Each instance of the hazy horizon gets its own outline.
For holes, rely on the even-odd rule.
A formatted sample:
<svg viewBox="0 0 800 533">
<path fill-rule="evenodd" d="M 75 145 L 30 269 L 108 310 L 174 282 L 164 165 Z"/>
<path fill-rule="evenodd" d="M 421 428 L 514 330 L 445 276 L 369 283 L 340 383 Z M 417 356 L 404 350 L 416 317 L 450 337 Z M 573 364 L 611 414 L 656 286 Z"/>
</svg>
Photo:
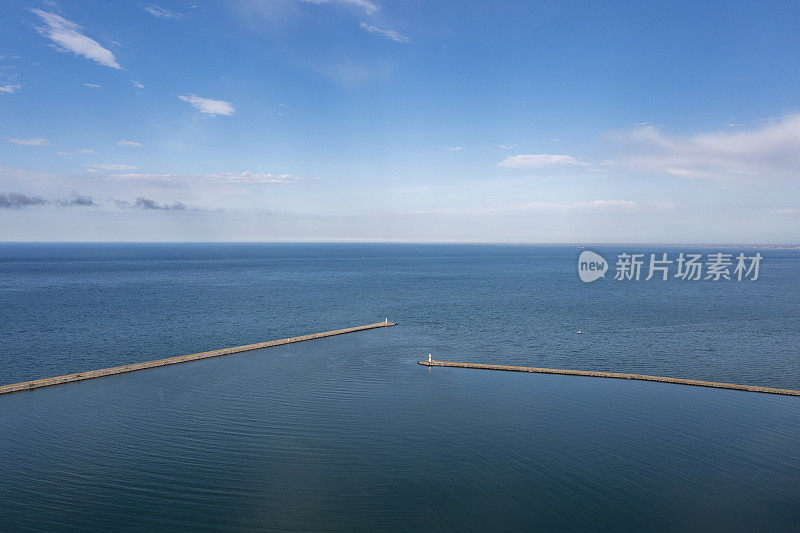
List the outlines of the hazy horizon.
<svg viewBox="0 0 800 533">
<path fill-rule="evenodd" d="M 159 241 L 155 240 L 145 241 L 103 241 L 95 240 L 73 241 L 54 241 L 42 240 L 36 241 L 4 240 L 0 244 L 188 244 L 342 244 L 384 244 L 407 245 L 444 245 L 531 246 L 597 247 L 613 247 L 626 246 L 641 247 L 648 246 L 669 248 L 674 247 L 695 247 L 699 248 L 718 247 L 730 248 L 791 249 L 800 247 L 800 243 L 756 242 L 648 242 L 642 241 L 620 242 L 537 242 L 507 241 L 401 241 L 353 240 L 267 240 L 257 241 L 253 240 L 225 241 Z"/>
</svg>

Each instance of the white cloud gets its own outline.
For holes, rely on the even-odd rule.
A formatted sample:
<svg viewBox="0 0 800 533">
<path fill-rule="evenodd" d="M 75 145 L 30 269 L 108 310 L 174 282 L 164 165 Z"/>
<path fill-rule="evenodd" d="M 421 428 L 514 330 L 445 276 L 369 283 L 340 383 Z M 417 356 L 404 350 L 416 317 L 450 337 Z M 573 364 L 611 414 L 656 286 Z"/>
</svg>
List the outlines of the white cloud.
<svg viewBox="0 0 800 533">
<path fill-rule="evenodd" d="M 372 3 L 367 0 L 299 0 L 306 3 L 319 4 L 326 4 L 330 2 L 335 2 L 343 4 L 347 4 L 353 6 L 358 7 L 362 9 L 368 14 L 372 14 L 378 10 L 378 6 Z"/>
<path fill-rule="evenodd" d="M 141 148 L 143 146 L 141 143 L 127 140 L 122 140 L 117 142 L 117 145 L 129 147 Z"/>
<path fill-rule="evenodd" d="M 451 147 L 446 147 L 447 150 L 452 151 L 462 151 L 464 147 L 460 146 L 453 146 Z"/>
<path fill-rule="evenodd" d="M 21 88 L 21 86 L 17 84 L 8 84 L 4 85 L 0 85 L 0 93 L 5 93 L 9 94 L 13 93 L 17 91 Z"/>
<path fill-rule="evenodd" d="M 125 164 L 86 164 L 83 166 L 88 168 L 86 169 L 91 172 L 97 172 L 101 170 L 110 171 L 117 171 L 134 170 L 139 167 Z"/>
<path fill-rule="evenodd" d="M 195 184 L 199 182 L 212 183 L 241 184 L 283 184 L 301 181 L 312 181 L 316 179 L 296 176 L 289 174 L 262 173 L 249 171 L 241 172 L 224 172 L 205 174 L 179 173 L 137 173 L 111 174 L 110 178 L 125 180 L 157 182 L 175 182 Z"/>
<path fill-rule="evenodd" d="M 685 136 L 667 135 L 652 126 L 610 135 L 611 139 L 622 145 L 625 156 L 619 159 L 621 164 L 641 172 L 655 173 L 695 179 L 721 179 L 736 180 L 760 178 L 800 177 L 800 114 L 794 114 L 772 123 L 747 131 L 737 130 Z"/>
<path fill-rule="evenodd" d="M 657 174 L 692 179 L 741 181 L 764 179 L 800 178 L 800 112 L 746 131 L 735 125 L 723 131 L 690 135 L 668 135 L 648 123 L 642 123 L 634 129 L 607 134 L 607 138 L 615 143 L 620 155 L 613 160 L 590 162 L 570 155 L 556 154 L 512 155 L 501 161 L 498 166 L 515 169 L 578 168 L 585 172 L 604 172 L 613 167 L 618 171 L 626 170 L 642 174 Z"/>
<path fill-rule="evenodd" d="M 499 145 L 498 147 L 499 149 L 510 150 L 514 149 L 517 145 L 515 144 L 513 145 Z"/>
<path fill-rule="evenodd" d="M 396 31 L 388 29 L 381 29 L 363 22 L 360 24 L 360 28 L 370 33 L 377 33 L 397 42 L 410 43 L 411 39 L 408 37 L 403 35 Z"/>
<path fill-rule="evenodd" d="M 368 14 L 373 13 L 379 9 L 378 6 L 366 0 L 338 0 L 338 1 L 359 7 L 363 8 Z"/>
<path fill-rule="evenodd" d="M 228 116 L 234 114 L 235 110 L 233 106 L 230 102 L 200 97 L 194 94 L 177 97 L 181 100 L 189 103 L 201 112 L 212 115 L 223 115 Z"/>
<path fill-rule="evenodd" d="M 144 85 L 137 81 L 134 81 L 132 82 L 135 87 L 140 89 L 144 89 Z"/>
<path fill-rule="evenodd" d="M 154 4 L 149 4 L 151 5 L 143 6 L 143 9 L 153 16 L 159 18 L 168 19 L 177 18 L 181 18 L 184 16 L 182 14 L 163 8 Z"/>
<path fill-rule="evenodd" d="M 45 22 L 46 27 L 37 27 L 38 32 L 54 42 L 59 49 L 85 57 L 105 66 L 116 69 L 122 68 L 117 62 L 112 52 L 80 32 L 82 28 L 76 24 L 67 20 L 60 16 L 53 13 L 49 13 L 35 8 L 33 12 Z"/>
<path fill-rule="evenodd" d="M 83 85 L 87 87 L 94 88 L 98 88 L 102 87 L 101 85 L 92 83 L 84 83 Z"/>
<path fill-rule="evenodd" d="M 11 143 L 22 146 L 45 146 L 50 145 L 49 141 L 43 138 L 35 138 L 23 139 L 15 138 L 11 138 L 7 141 Z"/>
<path fill-rule="evenodd" d="M 536 154 L 532 155 L 519 155 L 509 156 L 499 163 L 500 167 L 523 169 L 537 168 L 559 166 L 589 166 L 589 164 L 569 155 L 547 154 Z"/>
</svg>

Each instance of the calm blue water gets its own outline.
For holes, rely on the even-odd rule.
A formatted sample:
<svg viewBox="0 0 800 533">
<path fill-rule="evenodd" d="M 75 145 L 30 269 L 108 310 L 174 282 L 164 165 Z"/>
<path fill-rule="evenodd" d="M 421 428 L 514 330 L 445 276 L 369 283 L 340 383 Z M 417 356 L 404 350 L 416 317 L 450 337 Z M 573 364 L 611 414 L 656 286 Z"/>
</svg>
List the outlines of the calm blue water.
<svg viewBox="0 0 800 533">
<path fill-rule="evenodd" d="M 1 245 L 0 255 L 0 384 L 374 322 L 387 316 L 399 326 L 0 397 L 0 529 L 339 529 L 480 528 L 793 529 L 800 520 L 800 406 L 797 398 L 639 382 L 421 367 L 415 363 L 431 352 L 438 359 L 643 373 L 800 389 L 798 306 L 800 251 L 765 250 L 760 279 L 754 282 L 579 282 L 575 266 L 578 247 L 306 244 L 168 245 Z M 592 248 L 613 261 L 618 249 Z"/>
</svg>

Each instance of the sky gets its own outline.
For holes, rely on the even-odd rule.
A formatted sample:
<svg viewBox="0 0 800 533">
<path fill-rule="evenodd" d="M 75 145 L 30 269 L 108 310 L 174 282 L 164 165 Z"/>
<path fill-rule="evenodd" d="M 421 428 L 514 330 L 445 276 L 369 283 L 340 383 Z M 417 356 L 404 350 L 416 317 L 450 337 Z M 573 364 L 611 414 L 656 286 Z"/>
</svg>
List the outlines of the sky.
<svg viewBox="0 0 800 533">
<path fill-rule="evenodd" d="M 44 1 L 6 0 L 0 6 L 0 241 L 299 241 L 800 243 L 800 2 L 642 2 L 350 0 Z"/>
</svg>

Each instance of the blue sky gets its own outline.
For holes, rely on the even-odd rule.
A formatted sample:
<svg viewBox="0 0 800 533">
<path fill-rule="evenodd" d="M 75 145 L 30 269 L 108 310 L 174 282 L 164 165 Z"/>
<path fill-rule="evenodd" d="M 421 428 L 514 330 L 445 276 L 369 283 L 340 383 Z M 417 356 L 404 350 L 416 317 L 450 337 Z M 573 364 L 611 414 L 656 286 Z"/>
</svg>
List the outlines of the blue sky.
<svg viewBox="0 0 800 533">
<path fill-rule="evenodd" d="M 796 2 L 447 2 L 356 0 L 231 0 L 224 2 L 62 2 L 9 0 L 0 11 L 0 240 L 95 240 L 174 241 L 245 240 L 370 240 L 521 242 L 798 242 L 800 223 L 800 5 Z"/>
</svg>

